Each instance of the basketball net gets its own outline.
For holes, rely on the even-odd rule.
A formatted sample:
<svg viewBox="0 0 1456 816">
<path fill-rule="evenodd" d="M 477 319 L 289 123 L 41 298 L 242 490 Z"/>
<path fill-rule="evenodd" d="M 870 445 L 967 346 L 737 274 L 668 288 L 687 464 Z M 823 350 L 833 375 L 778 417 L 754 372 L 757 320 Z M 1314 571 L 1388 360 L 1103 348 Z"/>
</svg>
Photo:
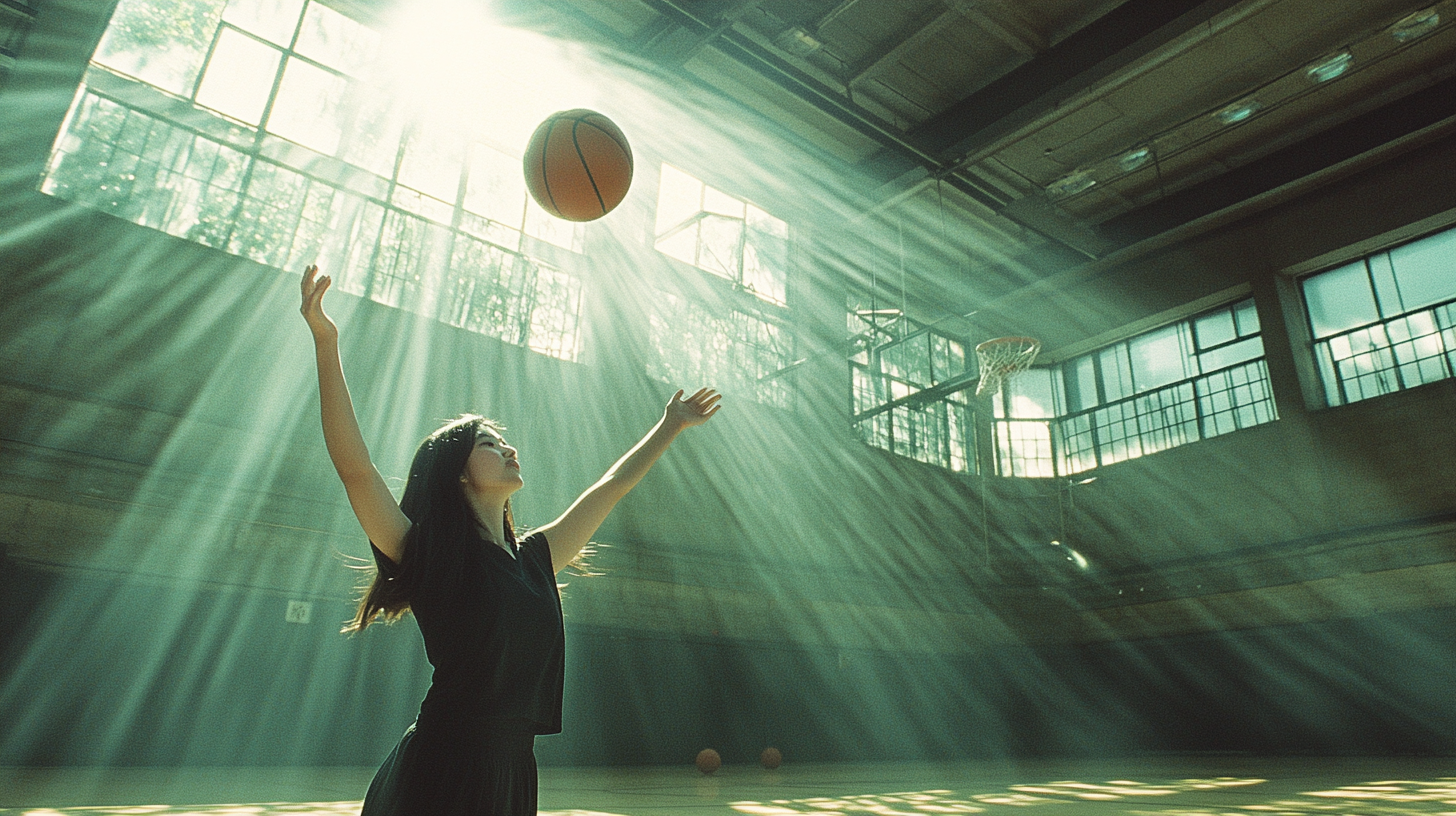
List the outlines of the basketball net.
<svg viewBox="0 0 1456 816">
<path fill-rule="evenodd" d="M 979 396 L 999 393 L 1006 380 L 1030 367 L 1041 347 L 1040 341 L 1030 337 L 1004 337 L 985 341 L 975 347 L 980 373 L 980 380 L 975 393 Z"/>
</svg>

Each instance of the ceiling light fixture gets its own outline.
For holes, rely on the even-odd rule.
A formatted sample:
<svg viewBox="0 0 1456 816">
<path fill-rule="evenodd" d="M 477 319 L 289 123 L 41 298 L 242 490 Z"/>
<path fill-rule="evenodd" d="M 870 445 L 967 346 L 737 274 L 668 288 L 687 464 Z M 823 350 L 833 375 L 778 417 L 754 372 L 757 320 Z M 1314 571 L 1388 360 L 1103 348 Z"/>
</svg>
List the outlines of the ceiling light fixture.
<svg viewBox="0 0 1456 816">
<path fill-rule="evenodd" d="M 1428 34 L 1439 26 L 1441 19 L 1439 14 L 1433 7 L 1411 14 L 1392 25 L 1389 31 L 1392 37 L 1402 43 L 1408 42 Z"/>
<path fill-rule="evenodd" d="M 1047 192 L 1056 197 L 1068 197 L 1085 191 L 1097 183 L 1088 171 L 1077 171 L 1053 182 L 1047 186 Z"/>
<path fill-rule="evenodd" d="M 1133 149 L 1118 158 L 1118 167 L 1125 173 L 1130 173 L 1146 165 L 1152 158 L 1152 151 L 1150 147 L 1144 146 Z"/>
<path fill-rule="evenodd" d="M 1353 55 L 1347 51 L 1336 54 L 1313 65 L 1307 69 L 1306 74 L 1313 82 L 1322 83 L 1332 80 L 1346 73 L 1353 62 Z"/>
<path fill-rule="evenodd" d="M 1256 99 L 1256 95 L 1270 93 L 1270 86 L 1293 77 L 1294 71 L 1253 90 L 1243 99 L 1195 116 L 1161 132 L 1145 137 L 1141 144 L 1082 166 L 1094 168 L 1103 183 L 1111 183 L 1138 170 L 1150 162 L 1176 156 L 1185 148 L 1218 137 L 1208 129 L 1208 118 L 1225 127 L 1239 124 L 1268 109 L 1268 105 L 1281 105 L 1306 93 L 1315 93 L 1314 86 L 1360 71 L 1373 63 L 1356 61 L 1355 54 L 1372 53 L 1377 63 L 1390 48 L 1376 44 L 1388 36 L 1403 44 L 1442 29 L 1443 21 L 1440 10 L 1454 4 L 1456 0 L 1444 0 L 1438 4 L 1408 15 L 1395 22 L 1367 30 L 1358 41 L 1348 43 L 1344 49 L 1295 70 L 1303 72 L 1310 85 L 1279 94 L 1267 104 Z M 1097 183 L 1080 170 L 1046 186 L 1047 193 L 1061 197 L 1073 195 Z M 1165 148 L 1158 153 L 1155 145 Z"/>
<path fill-rule="evenodd" d="M 821 41 L 802 27 L 795 27 L 781 33 L 776 42 L 782 49 L 796 56 L 805 57 L 819 50 L 824 45 Z"/>
<path fill-rule="evenodd" d="M 1213 117 L 1223 125 L 1234 125 L 1247 120 L 1265 107 L 1258 100 L 1250 99 L 1231 104 L 1214 112 Z"/>
</svg>

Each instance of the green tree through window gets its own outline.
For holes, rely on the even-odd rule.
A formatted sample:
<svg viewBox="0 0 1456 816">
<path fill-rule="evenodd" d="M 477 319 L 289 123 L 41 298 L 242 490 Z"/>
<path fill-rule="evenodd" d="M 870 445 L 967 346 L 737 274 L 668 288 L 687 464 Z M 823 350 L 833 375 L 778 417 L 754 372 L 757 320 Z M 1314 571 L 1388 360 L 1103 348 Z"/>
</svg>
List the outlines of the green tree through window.
<svg viewBox="0 0 1456 816">
<path fill-rule="evenodd" d="M 315 261 L 336 273 L 341 289 L 572 361 L 580 354 L 581 283 L 566 270 L 531 258 L 522 252 L 527 235 L 581 252 L 582 225 L 556 222 L 529 205 L 522 183 L 505 178 L 508 167 L 519 177 L 519 156 L 506 156 L 481 137 L 414 114 L 363 75 L 378 62 L 384 46 L 380 34 L 312 0 L 120 0 L 53 150 L 40 189 L 161 231 L 275 267 L 296 268 Z"/>
</svg>

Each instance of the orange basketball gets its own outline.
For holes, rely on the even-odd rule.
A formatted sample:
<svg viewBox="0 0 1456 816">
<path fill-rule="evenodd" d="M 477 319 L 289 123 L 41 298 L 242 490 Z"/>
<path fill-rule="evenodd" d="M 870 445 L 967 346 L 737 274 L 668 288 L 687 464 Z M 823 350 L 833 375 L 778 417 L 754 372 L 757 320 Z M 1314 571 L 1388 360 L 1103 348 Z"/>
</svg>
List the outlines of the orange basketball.
<svg viewBox="0 0 1456 816">
<path fill-rule="evenodd" d="M 545 119 L 534 132 L 524 154 L 524 170 L 527 189 L 540 206 L 552 215 L 571 221 L 590 221 L 604 216 L 623 200 L 631 183 L 633 164 L 631 149 L 622 131 L 605 115 L 586 109 L 574 109 L 555 113 Z"/>
</svg>

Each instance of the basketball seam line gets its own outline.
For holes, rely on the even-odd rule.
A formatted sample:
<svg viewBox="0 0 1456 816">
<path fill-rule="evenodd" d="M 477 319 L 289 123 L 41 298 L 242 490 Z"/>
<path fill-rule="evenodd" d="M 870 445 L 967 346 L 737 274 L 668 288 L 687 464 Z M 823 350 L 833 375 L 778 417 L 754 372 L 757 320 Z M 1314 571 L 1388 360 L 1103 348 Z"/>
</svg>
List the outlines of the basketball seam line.
<svg viewBox="0 0 1456 816">
<path fill-rule="evenodd" d="M 579 119 L 574 119 L 571 134 L 574 148 L 595 194 L 598 200 L 601 211 L 605 214 L 607 209 L 589 164 L 582 152 L 577 132 L 583 122 Z"/>
<path fill-rule="evenodd" d="M 548 123 L 546 132 L 542 141 L 542 145 L 540 161 L 540 168 L 542 185 L 555 213 L 558 217 L 562 215 L 561 209 L 555 200 L 551 187 L 550 177 L 547 172 L 547 157 L 549 153 L 550 138 L 559 120 L 554 119 Z"/>
<path fill-rule="evenodd" d="M 586 117 L 575 121 L 584 122 L 591 125 L 597 129 L 605 136 L 616 144 L 622 151 L 628 163 L 629 167 L 633 166 L 633 161 L 630 146 L 626 143 L 625 138 L 619 139 L 608 129 L 589 121 Z"/>
</svg>

